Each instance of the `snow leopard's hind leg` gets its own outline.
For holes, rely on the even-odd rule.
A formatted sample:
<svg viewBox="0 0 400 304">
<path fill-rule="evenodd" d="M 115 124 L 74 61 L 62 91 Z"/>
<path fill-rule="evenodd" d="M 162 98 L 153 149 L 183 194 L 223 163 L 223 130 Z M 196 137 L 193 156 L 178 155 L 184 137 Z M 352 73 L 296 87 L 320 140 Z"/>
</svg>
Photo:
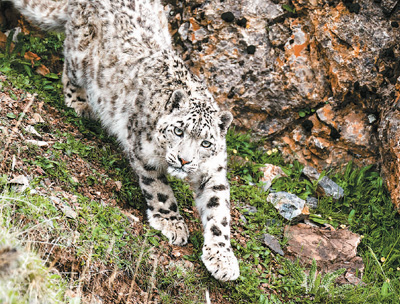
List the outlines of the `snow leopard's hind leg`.
<svg viewBox="0 0 400 304">
<path fill-rule="evenodd" d="M 89 103 L 88 103 L 86 91 L 85 89 L 77 86 L 71 74 L 70 70 L 67 66 L 67 61 L 64 65 L 64 69 L 62 79 L 64 90 L 64 94 L 65 104 L 69 107 L 74 109 L 78 116 L 93 119 L 95 118 L 95 116 Z"/>
</svg>

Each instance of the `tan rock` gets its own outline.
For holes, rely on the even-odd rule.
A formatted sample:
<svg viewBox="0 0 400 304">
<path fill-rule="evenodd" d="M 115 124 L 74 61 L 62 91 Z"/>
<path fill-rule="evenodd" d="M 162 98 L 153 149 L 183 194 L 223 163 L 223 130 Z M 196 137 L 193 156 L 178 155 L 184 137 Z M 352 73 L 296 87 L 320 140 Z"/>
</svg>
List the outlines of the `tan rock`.
<svg viewBox="0 0 400 304">
<path fill-rule="evenodd" d="M 287 176 L 279 166 L 277 166 L 270 164 L 265 164 L 265 166 L 260 168 L 260 170 L 264 173 L 263 177 L 260 178 L 260 180 L 263 184 L 263 190 L 266 191 L 269 189 L 274 179 L 277 178 L 284 176 Z"/>
<path fill-rule="evenodd" d="M 297 224 L 296 226 L 285 226 L 285 235 L 288 239 L 288 245 L 287 250 L 288 256 L 299 261 L 305 265 L 311 265 L 313 259 L 315 259 L 319 268 L 324 273 L 334 271 L 341 268 L 346 268 L 345 277 L 348 277 L 350 283 L 359 282 L 359 278 L 354 275 L 357 273 L 362 274 L 364 267 L 363 262 L 361 257 L 357 256 L 357 247 L 361 241 L 360 236 L 346 229 L 330 229 L 314 227 L 304 224 Z"/>
</svg>

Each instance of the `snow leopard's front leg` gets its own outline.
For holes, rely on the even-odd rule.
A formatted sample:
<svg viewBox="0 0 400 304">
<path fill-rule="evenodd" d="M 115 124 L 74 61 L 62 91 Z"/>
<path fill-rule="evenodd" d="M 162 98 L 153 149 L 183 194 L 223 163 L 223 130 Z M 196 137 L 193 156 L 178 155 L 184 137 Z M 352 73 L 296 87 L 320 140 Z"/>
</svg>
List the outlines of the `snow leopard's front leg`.
<svg viewBox="0 0 400 304">
<path fill-rule="evenodd" d="M 233 252 L 230 242 L 230 194 L 228 181 L 226 177 L 226 164 L 222 164 L 215 160 L 212 165 L 198 175 L 197 180 L 193 180 L 196 191 L 196 204 L 200 214 L 204 229 L 204 242 L 202 260 L 206 267 L 215 278 L 223 281 L 234 280 L 238 278 L 239 274 L 239 267 L 238 262 Z"/>
<path fill-rule="evenodd" d="M 173 192 L 165 175 L 152 165 L 146 164 L 136 160 L 134 166 L 134 168 L 139 177 L 139 183 L 147 203 L 147 215 L 150 226 L 162 232 L 169 240 L 171 244 L 181 246 L 187 244 L 189 233 L 186 225 L 182 217 L 179 213 L 178 206 Z"/>
</svg>

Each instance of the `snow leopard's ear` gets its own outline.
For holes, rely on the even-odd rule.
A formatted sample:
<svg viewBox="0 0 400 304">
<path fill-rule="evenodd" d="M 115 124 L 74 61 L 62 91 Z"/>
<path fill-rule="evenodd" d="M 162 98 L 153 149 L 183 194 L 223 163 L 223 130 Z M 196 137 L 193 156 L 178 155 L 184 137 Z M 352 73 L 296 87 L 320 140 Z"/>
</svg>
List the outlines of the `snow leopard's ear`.
<svg viewBox="0 0 400 304">
<path fill-rule="evenodd" d="M 178 89 L 174 91 L 169 99 L 165 105 L 165 110 L 166 110 L 171 113 L 172 112 L 176 109 L 180 109 L 187 100 L 187 96 L 186 94 L 183 90 L 179 89 Z"/>
<path fill-rule="evenodd" d="M 226 135 L 228 129 L 233 119 L 233 117 L 231 113 L 227 111 L 224 111 L 220 113 L 220 119 L 219 126 L 221 130 L 221 134 L 222 136 Z"/>
</svg>

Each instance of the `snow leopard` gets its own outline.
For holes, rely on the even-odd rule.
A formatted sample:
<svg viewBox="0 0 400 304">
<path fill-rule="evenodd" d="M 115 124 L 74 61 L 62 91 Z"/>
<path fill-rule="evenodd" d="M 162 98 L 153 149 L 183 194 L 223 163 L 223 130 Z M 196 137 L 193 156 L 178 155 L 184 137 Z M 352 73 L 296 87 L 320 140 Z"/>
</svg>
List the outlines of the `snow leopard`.
<svg viewBox="0 0 400 304">
<path fill-rule="evenodd" d="M 15 7 L 29 20 L 43 29 L 65 32 L 63 81 L 66 105 L 73 108 L 80 115 L 99 119 L 104 127 L 118 139 L 138 179 L 146 204 L 146 213 L 150 225 L 164 234 L 172 245 L 185 245 L 188 241 L 188 228 L 179 212 L 177 201 L 167 179 L 167 175 L 186 180 L 191 186 L 203 226 L 204 242 L 201 259 L 208 270 L 215 278 L 222 281 L 235 280 L 239 275 L 239 266 L 230 242 L 230 191 L 227 175 L 226 133 L 233 119 L 231 112 L 221 110 L 203 82 L 193 75 L 173 49 L 165 9 L 158 0 L 13 0 Z"/>
</svg>

